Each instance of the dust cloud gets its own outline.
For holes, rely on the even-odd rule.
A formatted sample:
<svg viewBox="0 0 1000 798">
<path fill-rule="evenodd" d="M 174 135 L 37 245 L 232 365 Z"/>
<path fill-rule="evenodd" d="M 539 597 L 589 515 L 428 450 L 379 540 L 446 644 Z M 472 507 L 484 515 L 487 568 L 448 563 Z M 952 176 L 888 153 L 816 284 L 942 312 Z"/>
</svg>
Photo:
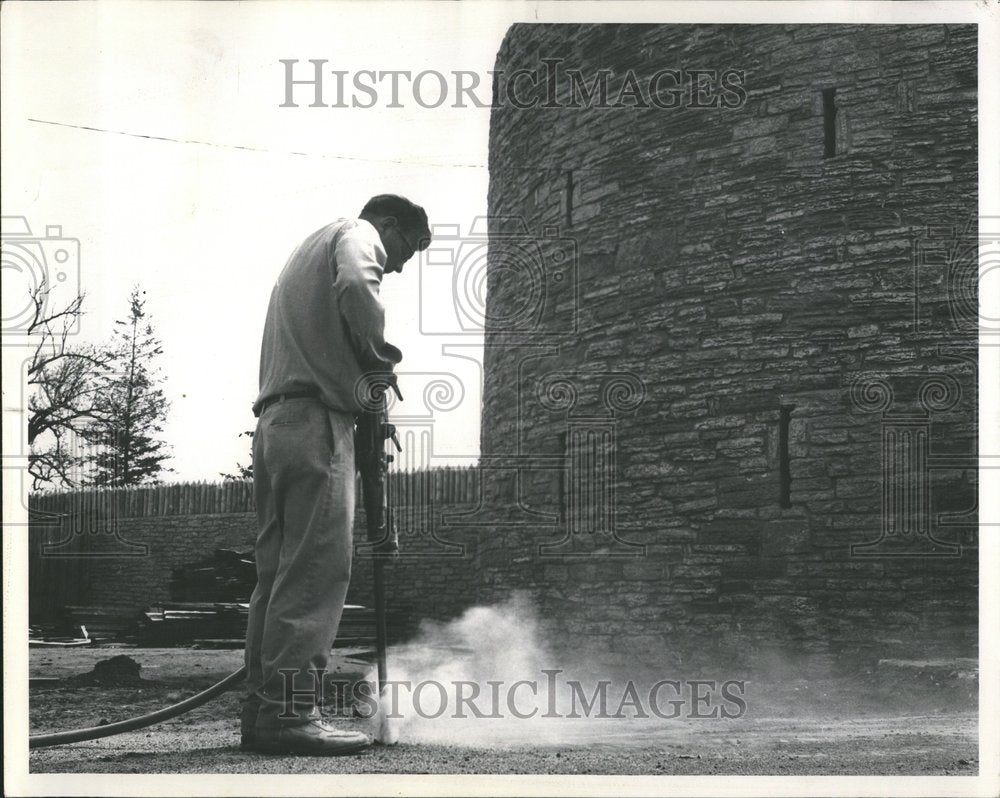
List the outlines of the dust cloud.
<svg viewBox="0 0 1000 798">
<path fill-rule="evenodd" d="M 632 745 L 638 736 L 666 741 L 682 739 L 691 716 L 708 720 L 740 717 L 746 708 L 741 686 L 709 682 L 693 686 L 661 672 L 657 680 L 645 667 L 610 666 L 581 653 L 558 652 L 550 646 L 534 606 L 525 594 L 518 594 L 497 606 L 472 608 L 450 623 L 425 623 L 414 641 L 390 649 L 389 670 L 393 695 L 388 711 L 403 741 L 481 747 L 602 743 Z"/>
</svg>

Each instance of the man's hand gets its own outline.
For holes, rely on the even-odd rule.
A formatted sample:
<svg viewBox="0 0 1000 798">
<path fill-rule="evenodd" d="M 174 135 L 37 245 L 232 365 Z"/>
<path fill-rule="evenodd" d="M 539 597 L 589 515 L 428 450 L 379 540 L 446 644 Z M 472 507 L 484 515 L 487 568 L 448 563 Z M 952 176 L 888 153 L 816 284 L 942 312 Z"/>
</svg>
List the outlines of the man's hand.
<svg viewBox="0 0 1000 798">
<path fill-rule="evenodd" d="M 356 398 L 364 411 L 377 413 L 382 410 L 383 402 L 389 389 L 393 391 L 398 399 L 402 401 L 402 395 L 398 386 L 397 376 L 393 371 L 371 370 L 364 373 L 357 383 L 355 391 Z"/>
</svg>

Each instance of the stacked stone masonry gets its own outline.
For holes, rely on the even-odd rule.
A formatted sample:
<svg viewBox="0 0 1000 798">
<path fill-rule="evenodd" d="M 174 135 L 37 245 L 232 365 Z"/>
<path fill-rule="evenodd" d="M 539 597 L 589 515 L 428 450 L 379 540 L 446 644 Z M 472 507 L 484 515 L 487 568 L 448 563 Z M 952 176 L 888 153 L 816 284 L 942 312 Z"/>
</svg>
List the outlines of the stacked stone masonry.
<svg viewBox="0 0 1000 798">
<path fill-rule="evenodd" d="M 732 654 L 774 646 L 832 656 L 843 650 L 971 650 L 976 642 L 977 236 L 976 30 L 974 26 L 770 26 L 514 25 L 499 50 L 496 71 L 532 70 L 542 76 L 541 103 L 501 104 L 491 112 L 489 206 L 493 241 L 490 253 L 482 446 L 488 510 L 504 522 L 477 553 L 485 597 L 525 588 L 534 594 L 556 633 L 619 650 L 666 649 L 681 656 L 710 647 Z M 631 69 L 641 87 L 665 70 L 740 70 L 746 100 L 736 107 L 690 107 L 688 93 L 677 108 L 638 107 L 633 95 L 614 107 Z M 601 70 L 609 71 L 608 107 L 573 99 L 572 69 L 590 83 Z M 823 90 L 832 90 L 837 114 L 825 119 Z M 825 153 L 827 124 L 835 136 L 835 153 Z"/>
</svg>

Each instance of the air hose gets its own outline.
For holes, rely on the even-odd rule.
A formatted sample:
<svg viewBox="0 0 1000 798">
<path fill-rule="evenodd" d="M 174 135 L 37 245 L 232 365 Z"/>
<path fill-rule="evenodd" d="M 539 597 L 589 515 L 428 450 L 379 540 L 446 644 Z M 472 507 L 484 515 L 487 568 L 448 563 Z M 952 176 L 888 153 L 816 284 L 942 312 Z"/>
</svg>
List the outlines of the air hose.
<svg viewBox="0 0 1000 798">
<path fill-rule="evenodd" d="M 245 680 L 246 667 L 241 668 L 209 688 L 178 703 L 142 716 L 99 726 L 53 733 L 32 735 L 29 738 L 29 748 L 37 748 L 65 744 L 106 737 L 143 728 L 179 716 L 208 702 L 218 696 L 232 689 Z"/>
</svg>

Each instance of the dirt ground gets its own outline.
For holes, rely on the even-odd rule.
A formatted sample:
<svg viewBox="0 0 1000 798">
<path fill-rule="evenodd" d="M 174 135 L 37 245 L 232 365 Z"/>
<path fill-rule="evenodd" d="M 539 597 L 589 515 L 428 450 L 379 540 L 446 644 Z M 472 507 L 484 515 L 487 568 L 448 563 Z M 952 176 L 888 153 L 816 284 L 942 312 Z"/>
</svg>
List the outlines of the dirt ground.
<svg viewBox="0 0 1000 798">
<path fill-rule="evenodd" d="M 288 757 L 243 752 L 238 746 L 238 693 L 229 693 L 188 714 L 147 729 L 94 741 L 31 751 L 29 766 L 32 773 L 337 773 L 731 775 L 977 775 L 979 760 L 974 682 L 937 683 L 927 679 L 887 687 L 884 681 L 840 683 L 785 679 L 780 686 L 749 702 L 750 709 L 742 718 L 723 720 L 660 720 L 650 723 L 610 719 L 560 727 L 565 733 L 539 734 L 535 725 L 500 742 L 476 743 L 473 735 L 448 745 L 408 739 L 405 726 L 398 746 L 372 748 L 357 756 L 332 758 Z M 30 676 L 60 680 L 34 684 L 30 690 L 30 729 L 35 734 L 114 722 L 172 704 L 219 681 L 242 664 L 239 650 L 101 648 L 89 649 L 32 649 Z M 64 681 L 90 671 L 96 662 L 123 653 L 140 662 L 143 683 L 128 687 L 102 687 Z M 338 718 L 343 727 L 367 728 L 367 720 Z"/>
</svg>

